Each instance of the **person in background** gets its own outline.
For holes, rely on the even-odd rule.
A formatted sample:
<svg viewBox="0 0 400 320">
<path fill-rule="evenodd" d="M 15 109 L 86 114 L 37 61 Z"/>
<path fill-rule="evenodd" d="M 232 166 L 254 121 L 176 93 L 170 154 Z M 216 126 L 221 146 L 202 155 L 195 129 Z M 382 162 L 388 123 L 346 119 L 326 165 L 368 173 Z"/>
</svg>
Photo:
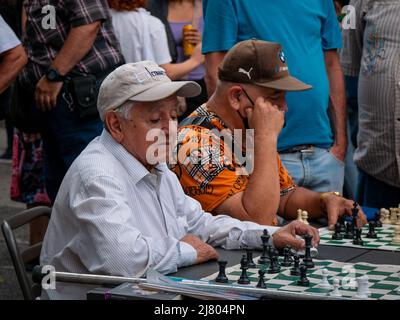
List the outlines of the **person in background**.
<svg viewBox="0 0 400 320">
<path fill-rule="evenodd" d="M 356 195 L 358 176 L 358 170 L 353 159 L 355 149 L 357 145 L 358 117 L 358 106 L 357 95 L 358 77 L 352 77 L 345 75 L 346 104 L 347 108 L 346 112 L 347 117 L 346 121 L 347 133 L 347 141 L 348 145 L 345 160 L 345 167 L 344 180 L 343 195 L 349 198 L 355 199 Z M 342 22 L 347 13 L 343 8 L 349 4 L 349 0 L 334 0 L 336 12 L 340 26 L 342 27 Z"/>
<path fill-rule="evenodd" d="M 283 48 L 284 55 L 280 56 L 281 61 L 286 61 L 293 75 L 313 86 L 311 90 L 286 94 L 288 110 L 285 116 L 285 125 L 280 134 L 278 142 L 278 150 L 284 165 L 298 185 L 317 192 L 335 191 L 342 193 L 344 174 L 344 160 L 347 148 L 346 123 L 346 106 L 343 76 L 337 50 L 342 45 L 341 32 L 334 6 L 333 1 L 322 0 L 308 1 L 288 0 L 284 1 L 266 0 L 243 1 L 239 0 L 203 0 L 203 8 L 205 24 L 203 36 L 203 51 L 206 61 L 206 83 L 210 95 L 216 87 L 218 67 L 227 51 L 237 43 L 251 38 L 280 43 Z"/>
<path fill-rule="evenodd" d="M 187 61 L 188 57 L 185 53 L 184 46 L 184 42 L 189 43 L 189 46 L 195 46 L 202 42 L 202 34 L 204 26 L 202 11 L 202 0 L 149 0 L 147 7 L 151 13 L 160 19 L 165 25 L 170 53 L 174 63 L 178 64 Z M 202 93 L 198 96 L 190 98 L 186 98 L 186 110 L 179 116 L 179 121 L 183 119 L 190 114 L 199 106 L 207 101 L 207 91 L 204 79 L 205 73 L 204 63 L 200 65 L 188 74 L 173 78 L 177 80 L 182 79 L 186 79 L 197 82 L 202 87 Z M 184 31 L 184 27 L 190 25 L 192 29 Z"/>
<path fill-rule="evenodd" d="M 28 64 L 19 77 L 19 83 L 24 96 L 34 108 L 39 110 L 43 121 L 43 138 L 46 184 L 46 190 L 53 203 L 63 178 L 70 165 L 91 140 L 100 133 L 103 127 L 96 108 L 97 93 L 102 80 L 117 66 L 123 63 L 123 58 L 119 50 L 119 46 L 112 29 L 106 0 L 66 0 L 62 2 L 53 0 L 45 2 L 54 7 L 56 16 L 54 17 L 55 29 L 42 27 L 42 1 L 24 0 L 24 14 L 26 18 L 26 32 L 24 36 L 24 45 L 27 50 L 29 59 Z"/>
<path fill-rule="evenodd" d="M 174 80 L 187 76 L 190 72 L 198 67 L 203 61 L 203 57 L 201 54 L 201 44 L 197 41 L 198 46 L 194 50 L 191 56 L 186 60 L 179 63 L 172 63 L 172 59 L 169 52 L 167 36 L 164 24 L 157 18 L 151 15 L 144 7 L 145 1 L 141 0 L 128 1 L 124 0 L 108 0 L 113 28 L 117 38 L 118 38 L 125 61 L 130 63 L 148 60 L 153 61 L 165 69 L 169 77 Z"/>
<path fill-rule="evenodd" d="M 398 206 L 400 198 L 400 57 L 400 1 L 389 1 L 353 0 L 349 3 L 354 7 L 356 15 L 355 28 L 343 30 L 344 45 L 341 54 L 341 62 L 346 75 L 358 78 L 358 127 L 357 146 L 354 156 L 354 161 L 359 169 L 359 178 L 357 190 L 357 200 L 363 205 L 374 208 L 389 208 Z"/>
<path fill-rule="evenodd" d="M 0 121 L 5 119 L 7 138 L 7 146 L 5 152 L 0 156 L 0 160 L 11 161 L 12 151 L 13 128 L 8 117 L 11 99 L 11 87 L 10 87 L 17 76 L 27 62 L 27 55 L 18 38 L 18 34 L 19 34 L 15 17 L 15 6 L 7 3 L 1 3 L 0 6 L 0 86 Z"/>
</svg>

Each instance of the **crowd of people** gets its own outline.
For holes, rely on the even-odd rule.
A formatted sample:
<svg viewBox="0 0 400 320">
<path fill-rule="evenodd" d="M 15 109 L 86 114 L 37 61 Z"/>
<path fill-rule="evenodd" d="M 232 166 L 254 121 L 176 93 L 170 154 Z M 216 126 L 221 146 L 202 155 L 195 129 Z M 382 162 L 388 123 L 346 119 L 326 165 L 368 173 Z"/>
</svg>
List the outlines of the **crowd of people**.
<svg viewBox="0 0 400 320">
<path fill-rule="evenodd" d="M 52 219 L 31 224 L 31 244 L 43 240 L 41 263 L 53 265 L 59 271 L 143 277 L 150 266 L 163 273 L 173 272 L 179 267 L 219 258 L 215 246 L 231 249 L 261 246 L 260 235 L 266 228 L 271 235 L 271 244 L 278 248 L 289 245 L 300 250 L 304 245 L 301 235 L 312 234 L 315 247 L 320 239 L 316 229 L 296 220 L 298 208 L 307 211 L 310 220 L 318 220 L 333 228 L 341 215 L 350 215 L 355 201 L 359 203 L 359 224 L 366 224 L 367 218 L 360 205 L 375 208 L 398 206 L 400 198 L 400 4 L 392 1 L 354 0 L 349 1 L 183 0 L 82 0 L 48 1 L 56 16 L 54 27 L 44 27 L 43 19 L 53 19 L 51 10 L 44 14 L 40 1 L 7 1 L 0 3 L 0 117 L 7 119 L 8 147 L 2 158 L 12 160 L 11 198 L 29 206 L 43 205 L 52 206 Z M 49 298 L 83 298 L 88 288 L 64 285 L 42 293 Z M 354 19 L 355 28 L 348 28 L 346 19 Z"/>
</svg>

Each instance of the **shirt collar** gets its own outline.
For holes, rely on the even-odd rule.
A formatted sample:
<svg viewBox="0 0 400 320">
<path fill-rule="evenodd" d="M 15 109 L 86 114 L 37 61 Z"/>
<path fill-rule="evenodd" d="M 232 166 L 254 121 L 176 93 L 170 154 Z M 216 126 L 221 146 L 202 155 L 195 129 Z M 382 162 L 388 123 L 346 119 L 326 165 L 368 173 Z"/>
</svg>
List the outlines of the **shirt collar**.
<svg viewBox="0 0 400 320">
<path fill-rule="evenodd" d="M 107 149 L 122 165 L 136 184 L 140 181 L 145 177 L 150 174 L 149 170 L 120 144 L 114 140 L 114 139 L 107 130 L 103 129 L 103 131 L 100 137 L 100 141 Z M 155 171 L 162 173 L 166 170 L 169 170 L 165 163 L 161 163 L 155 167 Z"/>
</svg>

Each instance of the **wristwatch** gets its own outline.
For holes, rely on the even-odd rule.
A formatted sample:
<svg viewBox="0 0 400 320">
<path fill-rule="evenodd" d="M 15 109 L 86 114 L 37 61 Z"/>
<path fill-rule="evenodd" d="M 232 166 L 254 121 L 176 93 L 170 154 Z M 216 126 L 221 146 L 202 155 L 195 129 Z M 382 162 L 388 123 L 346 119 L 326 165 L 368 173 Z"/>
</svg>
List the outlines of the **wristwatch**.
<svg viewBox="0 0 400 320">
<path fill-rule="evenodd" d="M 47 71 L 45 75 L 46 75 L 47 80 L 51 82 L 62 82 L 64 81 L 66 77 L 61 75 L 60 74 L 55 68 L 51 68 L 51 66 Z"/>
</svg>

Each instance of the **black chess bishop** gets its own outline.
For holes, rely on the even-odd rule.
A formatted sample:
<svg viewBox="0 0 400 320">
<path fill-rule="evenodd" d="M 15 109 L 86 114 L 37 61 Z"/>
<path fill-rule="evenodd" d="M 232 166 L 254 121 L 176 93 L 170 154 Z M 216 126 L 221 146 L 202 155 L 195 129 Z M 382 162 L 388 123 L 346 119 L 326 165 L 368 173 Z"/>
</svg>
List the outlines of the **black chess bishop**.
<svg viewBox="0 0 400 320">
<path fill-rule="evenodd" d="M 279 273 L 281 269 L 281 266 L 278 259 L 279 259 L 279 254 L 277 250 L 276 249 L 272 249 L 268 252 L 270 252 L 270 257 L 269 255 L 270 260 L 270 264 L 269 266 L 268 273 L 271 274 Z"/>
<path fill-rule="evenodd" d="M 312 242 L 313 236 L 308 234 L 304 236 L 305 244 L 305 255 L 303 259 L 303 263 L 306 267 L 310 269 L 314 268 L 315 265 L 312 259 L 311 252 Z"/>
<path fill-rule="evenodd" d="M 248 264 L 248 268 L 256 268 L 256 265 L 254 261 L 253 260 L 253 253 L 251 249 L 246 249 L 247 258 Z"/>
<path fill-rule="evenodd" d="M 284 258 L 281 264 L 284 267 L 288 267 L 292 265 L 293 261 L 293 259 L 291 255 L 291 248 L 290 246 L 286 246 L 284 249 Z"/>
<path fill-rule="evenodd" d="M 294 264 L 290 271 L 290 274 L 293 276 L 299 276 L 300 274 L 300 267 L 299 269 L 300 263 L 300 258 L 298 254 L 296 253 L 294 256 Z"/>
<path fill-rule="evenodd" d="M 364 245 L 364 241 L 363 241 L 361 236 L 362 232 L 362 229 L 361 228 L 357 228 L 355 231 L 355 236 L 353 242 L 354 245 L 358 245 L 362 246 Z"/>
<path fill-rule="evenodd" d="M 347 222 L 346 225 L 346 232 L 344 236 L 345 239 L 352 239 L 354 238 L 354 234 L 352 224 L 351 222 Z"/>
<path fill-rule="evenodd" d="M 265 271 L 262 267 L 258 272 L 259 276 L 259 280 L 256 286 L 258 288 L 266 289 L 267 287 L 265 281 Z"/>
</svg>

